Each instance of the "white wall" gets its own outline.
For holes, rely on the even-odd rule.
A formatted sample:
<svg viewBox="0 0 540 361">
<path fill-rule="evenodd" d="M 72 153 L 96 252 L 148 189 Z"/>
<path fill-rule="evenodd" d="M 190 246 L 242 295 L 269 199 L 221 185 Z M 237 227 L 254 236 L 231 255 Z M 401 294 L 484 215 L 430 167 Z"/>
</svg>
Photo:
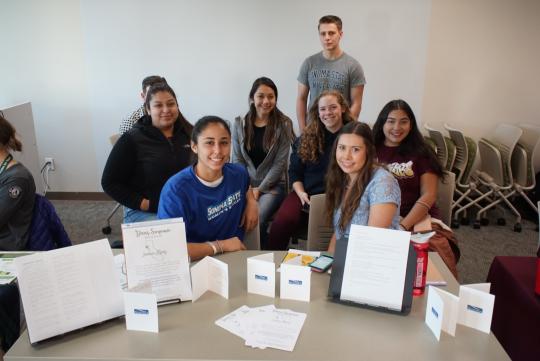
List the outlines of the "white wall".
<svg viewBox="0 0 540 361">
<path fill-rule="evenodd" d="M 192 123 L 203 115 L 216 114 L 230 120 L 247 110 L 247 94 L 253 80 L 262 75 L 270 76 L 276 83 L 280 92 L 278 106 L 295 120 L 296 75 L 303 58 L 320 50 L 316 27 L 319 17 L 328 13 L 339 15 L 344 21 L 343 48 L 363 65 L 367 80 L 361 120 L 372 122 L 380 109 L 388 100 L 398 97 L 406 98 L 415 109 L 421 109 L 431 6 L 429 0 L 358 0 L 329 2 L 320 0 L 274 1 L 251 0 L 141 1 L 0 0 L 4 20 L 0 24 L 0 37 L 5 55 L 0 56 L 0 107 L 32 100 L 40 157 L 53 156 L 58 170 L 50 179 L 53 191 L 99 191 L 101 172 L 110 149 L 108 137 L 117 131 L 120 119 L 139 105 L 140 81 L 144 76 L 155 73 L 165 76 L 177 93 L 182 112 Z"/>
</svg>

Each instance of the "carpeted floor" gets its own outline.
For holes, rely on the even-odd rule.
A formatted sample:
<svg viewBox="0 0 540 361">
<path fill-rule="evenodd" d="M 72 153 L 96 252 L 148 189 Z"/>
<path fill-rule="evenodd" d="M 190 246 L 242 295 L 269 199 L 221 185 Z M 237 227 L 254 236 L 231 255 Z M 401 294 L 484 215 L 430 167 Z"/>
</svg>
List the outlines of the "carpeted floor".
<svg viewBox="0 0 540 361">
<path fill-rule="evenodd" d="M 523 219 L 523 230 L 520 234 L 512 231 L 513 220 L 508 217 L 508 226 L 495 226 L 495 219 L 492 219 L 490 225 L 477 230 L 473 229 L 472 226 L 462 226 L 455 231 L 460 242 L 461 259 L 458 265 L 460 283 L 476 283 L 485 281 L 489 268 L 494 257 L 499 255 L 518 256 L 532 256 L 536 254 L 539 240 L 539 235 L 535 228 L 537 224 Z M 106 220 L 109 213 L 115 206 L 115 202 L 95 201 L 53 201 L 59 215 L 74 244 L 105 238 L 111 241 L 121 239 L 121 231 L 120 226 L 122 218 L 122 209 L 116 212 L 111 221 L 112 234 L 106 235 L 102 234 L 102 228 L 107 225 Z"/>
</svg>

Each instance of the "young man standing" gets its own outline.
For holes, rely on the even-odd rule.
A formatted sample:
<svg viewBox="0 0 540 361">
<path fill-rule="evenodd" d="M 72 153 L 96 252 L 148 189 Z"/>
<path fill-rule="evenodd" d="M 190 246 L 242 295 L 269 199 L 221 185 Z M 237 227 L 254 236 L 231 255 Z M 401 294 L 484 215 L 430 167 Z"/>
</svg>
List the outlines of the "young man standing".
<svg viewBox="0 0 540 361">
<path fill-rule="evenodd" d="M 145 114 L 144 104 L 146 96 L 147 91 L 149 87 L 158 83 L 166 83 L 166 79 L 160 76 L 155 75 L 144 78 L 142 82 L 142 91 L 140 95 L 143 103 L 139 108 L 134 111 L 127 117 L 122 119 L 119 130 L 121 134 L 130 130 L 135 123 Z"/>
<path fill-rule="evenodd" d="M 299 130 L 302 132 L 307 124 L 306 119 L 307 110 L 320 93 L 326 90 L 337 90 L 341 92 L 349 103 L 352 114 L 357 120 L 360 113 L 365 81 L 364 72 L 359 62 L 344 52 L 340 47 L 340 41 L 343 35 L 341 18 L 333 15 L 325 15 L 319 21 L 318 30 L 323 51 L 308 57 L 302 64 L 298 77 L 298 92 L 296 108 Z M 309 104 L 306 106 L 309 97 Z"/>
</svg>

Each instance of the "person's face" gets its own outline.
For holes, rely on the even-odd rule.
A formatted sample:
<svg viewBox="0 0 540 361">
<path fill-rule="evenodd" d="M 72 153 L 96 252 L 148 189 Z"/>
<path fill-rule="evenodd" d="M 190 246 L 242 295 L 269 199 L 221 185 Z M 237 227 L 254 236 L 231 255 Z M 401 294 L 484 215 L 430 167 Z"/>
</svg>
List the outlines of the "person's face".
<svg viewBox="0 0 540 361">
<path fill-rule="evenodd" d="M 411 122 L 405 111 L 401 109 L 398 109 L 390 112 L 385 123 L 384 122 L 383 131 L 385 137 L 384 145 L 388 146 L 393 147 L 399 146 L 403 140 L 407 137 L 411 129 Z"/>
<path fill-rule="evenodd" d="M 343 114 L 343 110 L 337 98 L 333 95 L 322 96 L 319 100 L 318 107 L 319 116 L 322 122 L 329 131 L 333 133 L 342 128 L 343 122 L 342 118 Z"/>
<path fill-rule="evenodd" d="M 231 142 L 230 135 L 224 126 L 218 123 L 210 123 L 199 135 L 197 139 L 197 143 L 191 143 L 192 150 L 197 154 L 198 159 L 197 168 L 199 176 L 206 180 L 214 179 L 215 174 L 221 174 L 222 168 L 229 158 L 230 152 L 230 144 Z"/>
<path fill-rule="evenodd" d="M 147 109 L 148 114 L 152 117 L 152 123 L 156 128 L 161 129 L 167 129 L 172 127 L 177 118 L 179 114 L 178 106 L 174 97 L 168 92 L 163 91 L 155 93 L 149 103 L 149 109 Z"/>
<path fill-rule="evenodd" d="M 355 134 L 343 134 L 339 137 L 336 152 L 336 161 L 343 172 L 348 175 L 351 179 L 355 179 L 356 177 L 366 164 L 367 152 L 364 140 L 363 138 Z"/>
<path fill-rule="evenodd" d="M 319 35 L 321 44 L 324 50 L 331 51 L 339 48 L 339 44 L 342 36 L 342 32 L 338 30 L 337 25 L 332 23 L 324 23 L 319 25 Z"/>
<path fill-rule="evenodd" d="M 252 100 L 254 103 L 258 118 L 266 118 L 275 107 L 276 103 L 276 97 L 273 89 L 265 85 L 260 85 L 257 89 Z"/>
</svg>

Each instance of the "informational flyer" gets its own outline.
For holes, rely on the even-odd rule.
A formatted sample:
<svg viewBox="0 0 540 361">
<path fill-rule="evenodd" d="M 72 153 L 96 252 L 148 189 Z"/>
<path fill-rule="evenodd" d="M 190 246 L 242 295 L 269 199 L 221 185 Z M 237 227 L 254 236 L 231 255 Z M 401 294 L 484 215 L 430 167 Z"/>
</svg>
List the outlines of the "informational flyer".
<svg viewBox="0 0 540 361">
<path fill-rule="evenodd" d="M 192 299 L 192 293 L 186 237 L 185 226 L 181 218 L 169 219 L 145 222 L 122 224 L 122 228 L 128 288 L 136 287 L 141 283 L 150 282 L 159 302 L 165 302 L 175 300 L 186 301 Z"/>
</svg>

